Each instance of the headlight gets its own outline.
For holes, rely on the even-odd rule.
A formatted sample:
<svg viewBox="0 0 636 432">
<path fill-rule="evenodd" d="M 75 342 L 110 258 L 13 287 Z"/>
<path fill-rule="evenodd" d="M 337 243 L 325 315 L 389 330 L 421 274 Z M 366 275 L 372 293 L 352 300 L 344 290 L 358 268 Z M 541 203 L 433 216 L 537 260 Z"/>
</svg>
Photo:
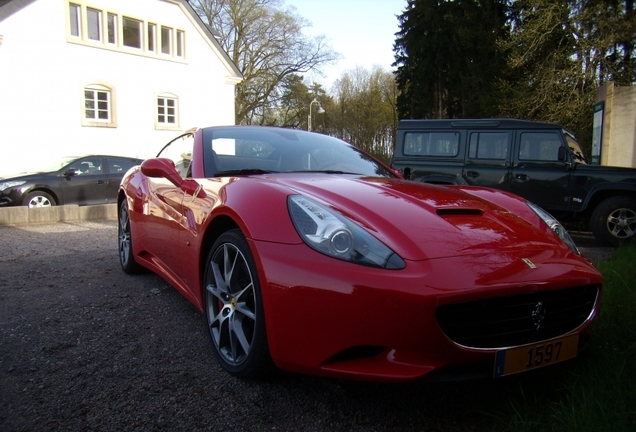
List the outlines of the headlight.
<svg viewBox="0 0 636 432">
<path fill-rule="evenodd" d="M 390 269 L 401 269 L 405 267 L 405 262 L 393 251 L 365 230 L 347 218 L 311 199 L 297 195 L 288 197 L 288 206 L 291 219 L 298 233 L 305 243 L 314 249 L 329 256 L 359 264 Z"/>
<path fill-rule="evenodd" d="M 8 188 L 10 188 L 22 185 L 23 184 L 27 182 L 25 181 L 9 181 L 5 182 L 0 182 L 0 191 L 2 191 Z"/>
<path fill-rule="evenodd" d="M 556 219 L 544 210 L 538 206 L 530 202 L 526 202 L 529 207 L 538 215 L 559 238 L 569 247 L 575 252 L 580 255 L 580 251 L 567 231 Z"/>
</svg>

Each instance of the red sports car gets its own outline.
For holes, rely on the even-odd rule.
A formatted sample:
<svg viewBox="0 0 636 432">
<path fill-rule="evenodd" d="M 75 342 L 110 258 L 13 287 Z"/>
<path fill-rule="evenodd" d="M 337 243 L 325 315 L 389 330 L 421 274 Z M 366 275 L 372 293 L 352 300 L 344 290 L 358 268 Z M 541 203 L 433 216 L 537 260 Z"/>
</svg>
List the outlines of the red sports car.
<svg viewBox="0 0 636 432">
<path fill-rule="evenodd" d="M 302 131 L 267 127 L 231 126 L 194 129 L 166 145 L 159 156 L 131 169 L 122 180 L 119 196 L 119 252 L 122 269 L 130 274 L 144 267 L 160 275 L 204 313 L 219 364 L 232 375 L 246 377 L 262 375 L 274 366 L 289 371 L 343 378 L 389 381 L 456 378 L 485 374 L 498 377 L 538 368 L 575 357 L 584 342 L 585 333 L 599 308 L 603 277 L 581 254 L 564 228 L 542 209 L 518 197 L 492 189 L 458 186 L 439 186 L 408 181 L 371 156 L 336 138 Z"/>
</svg>

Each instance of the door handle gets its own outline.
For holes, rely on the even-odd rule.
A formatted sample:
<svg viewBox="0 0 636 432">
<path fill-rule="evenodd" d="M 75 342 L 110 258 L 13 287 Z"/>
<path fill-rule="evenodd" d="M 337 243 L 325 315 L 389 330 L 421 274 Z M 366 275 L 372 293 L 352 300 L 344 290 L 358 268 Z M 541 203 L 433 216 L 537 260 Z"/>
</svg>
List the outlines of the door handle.
<svg viewBox="0 0 636 432">
<path fill-rule="evenodd" d="M 97 184 L 101 184 L 100 185 L 105 183 L 105 181 L 103 180 L 99 180 L 98 179 Z"/>
<path fill-rule="evenodd" d="M 466 174 L 467 177 L 475 178 L 479 176 L 479 173 L 476 171 L 467 171 Z"/>
<path fill-rule="evenodd" d="M 515 177 L 515 179 L 522 181 L 526 181 L 530 179 L 529 178 L 528 175 L 524 174 L 516 174 Z"/>
</svg>

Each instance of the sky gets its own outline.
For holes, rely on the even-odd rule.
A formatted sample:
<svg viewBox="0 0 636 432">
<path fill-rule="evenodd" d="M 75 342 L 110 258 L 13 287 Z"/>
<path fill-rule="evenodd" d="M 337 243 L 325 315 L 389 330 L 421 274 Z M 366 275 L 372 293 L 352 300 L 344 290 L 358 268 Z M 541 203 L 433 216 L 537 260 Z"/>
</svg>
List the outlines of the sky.
<svg viewBox="0 0 636 432">
<path fill-rule="evenodd" d="M 321 68 L 327 76 L 310 75 L 306 77 L 321 84 L 328 90 L 336 79 L 340 78 L 342 73 L 360 66 L 368 70 L 377 65 L 388 71 L 393 71 L 391 65 L 394 61 L 393 45 L 395 40 L 395 33 L 399 31 L 397 16 L 406 8 L 407 0 L 284 0 L 285 5 L 295 7 L 299 15 L 308 20 L 313 25 L 303 31 L 308 35 L 325 35 L 333 50 L 341 54 L 342 58 L 335 65 Z"/>
</svg>

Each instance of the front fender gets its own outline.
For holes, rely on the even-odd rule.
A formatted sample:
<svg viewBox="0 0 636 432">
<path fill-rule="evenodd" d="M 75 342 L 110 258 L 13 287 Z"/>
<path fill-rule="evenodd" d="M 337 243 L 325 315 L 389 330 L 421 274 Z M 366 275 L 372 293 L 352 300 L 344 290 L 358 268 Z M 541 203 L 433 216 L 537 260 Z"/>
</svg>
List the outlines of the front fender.
<svg viewBox="0 0 636 432">
<path fill-rule="evenodd" d="M 613 195 L 625 195 L 636 199 L 636 184 L 629 182 L 603 182 L 595 185 L 591 188 L 584 201 L 581 210 L 582 211 L 586 210 L 594 202 L 599 195 L 610 195 L 606 192 L 609 192 Z"/>
<path fill-rule="evenodd" d="M 289 244 L 298 244 L 302 242 L 291 222 L 287 205 L 287 197 L 292 193 L 289 189 L 283 186 L 264 180 L 252 178 L 240 178 L 224 186 L 226 192 L 222 194 L 223 200 L 221 204 L 215 211 L 213 217 L 223 214 L 227 215 L 235 221 L 247 237 L 255 240 Z"/>
</svg>

